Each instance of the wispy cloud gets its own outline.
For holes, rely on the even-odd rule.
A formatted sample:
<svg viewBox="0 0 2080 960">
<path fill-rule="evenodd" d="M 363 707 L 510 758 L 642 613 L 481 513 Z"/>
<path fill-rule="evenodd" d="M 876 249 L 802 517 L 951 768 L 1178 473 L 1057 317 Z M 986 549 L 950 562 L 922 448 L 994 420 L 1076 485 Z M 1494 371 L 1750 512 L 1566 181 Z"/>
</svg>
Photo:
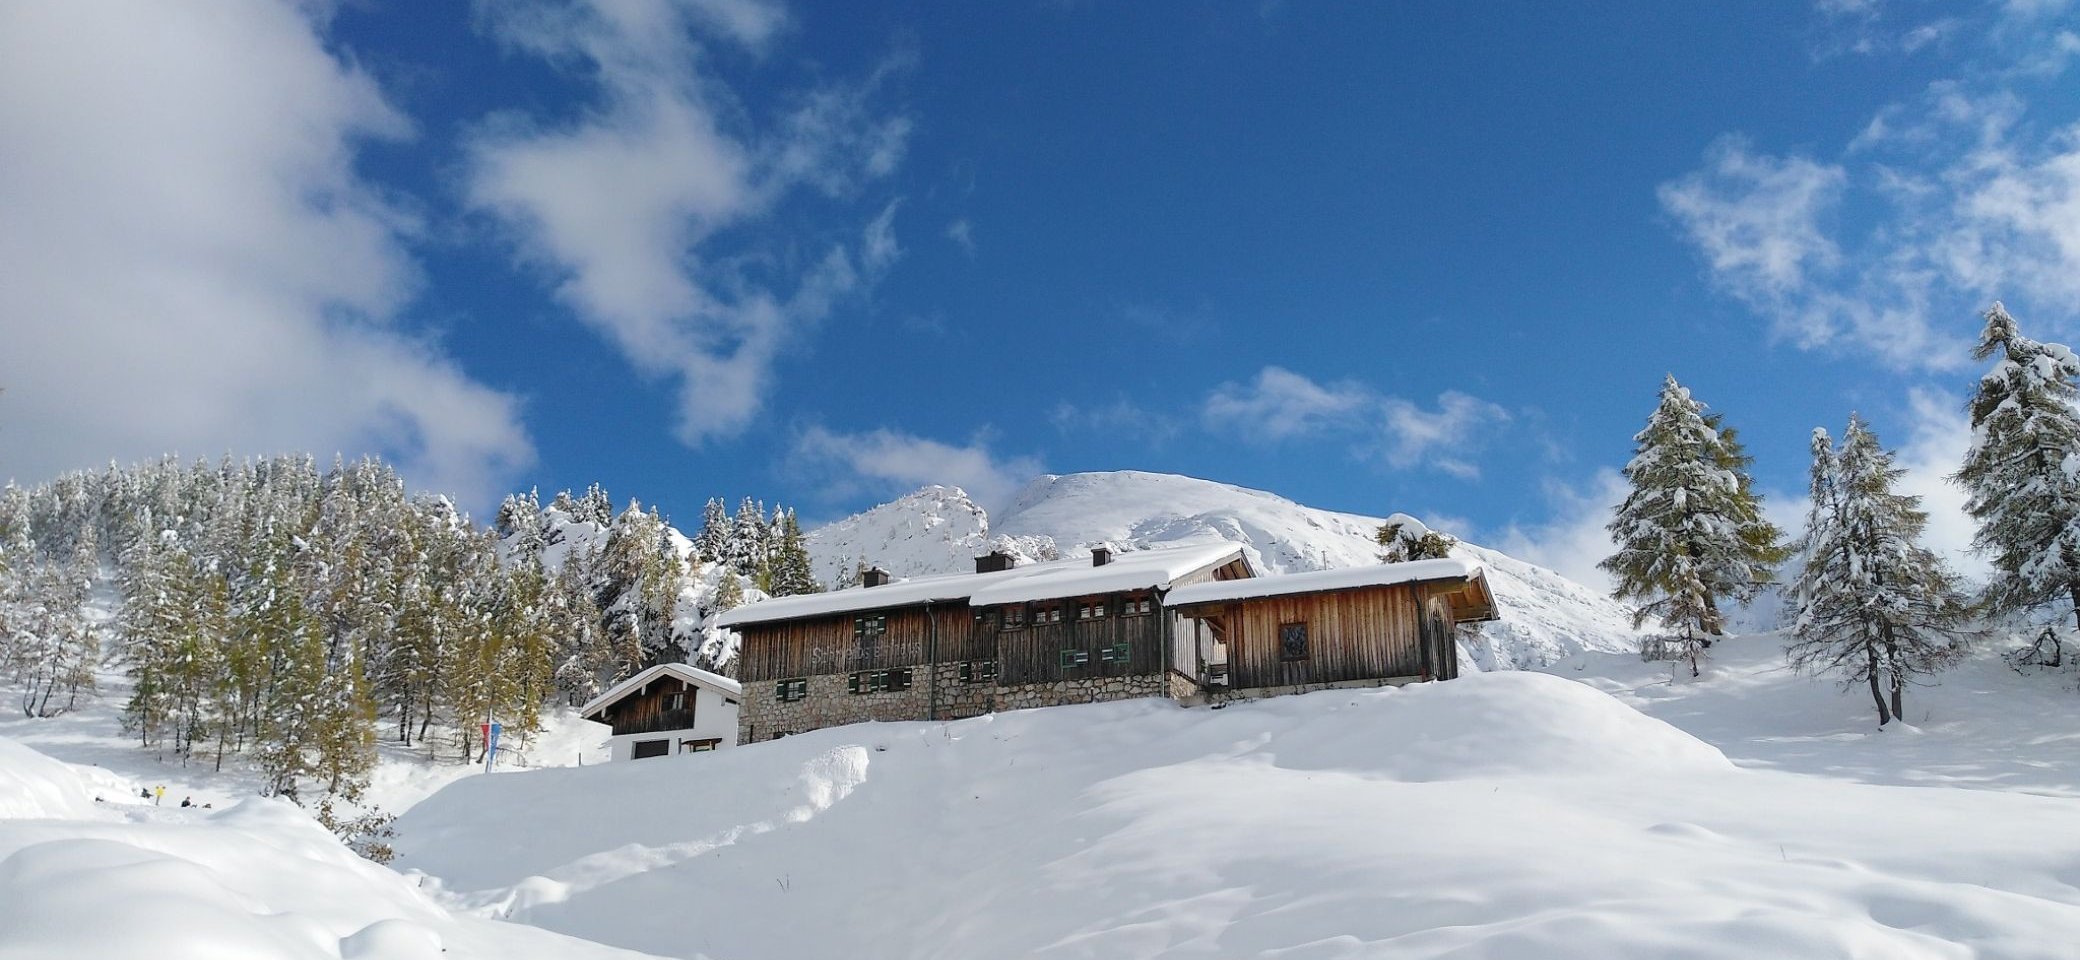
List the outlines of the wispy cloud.
<svg viewBox="0 0 2080 960">
<path fill-rule="evenodd" d="M 1248 383 L 1223 382 L 1206 398 L 1202 419 L 1209 430 L 1238 432 L 1246 439 L 1257 442 L 1276 442 L 1354 425 L 1376 406 L 1377 398 L 1372 389 L 1351 381 L 1323 385 L 1303 375 L 1275 366 L 1266 366 Z"/>
<path fill-rule="evenodd" d="M 1512 419 L 1505 408 L 1459 391 L 1444 391 L 1431 409 L 1405 398 L 1384 395 L 1354 380 L 1324 384 L 1279 366 L 1266 366 L 1249 383 L 1224 382 L 1210 393 L 1201 408 L 1201 422 L 1210 432 L 1239 434 L 1246 441 L 1269 444 L 1310 437 L 1336 437 L 1355 441 L 1360 455 L 1397 469 L 1426 467 L 1471 480 L 1480 472 L 1466 453 L 1482 446 L 1481 430 Z"/>
<path fill-rule="evenodd" d="M 778 5 L 747 0 L 594 0 L 568 4 L 516 0 L 484 7 L 491 32 L 511 46 L 559 65 L 596 87 L 596 104 L 573 122 L 545 125 L 518 114 L 490 118 L 468 141 L 467 201 L 507 225 L 525 259 L 555 279 L 557 296 L 648 376 L 677 378 L 680 388 L 678 435 L 689 444 L 738 434 L 758 415 L 770 390 L 774 358 L 845 299 L 870 287 L 900 256 L 892 226 L 897 204 L 887 203 L 851 238 L 830 239 L 821 253 L 795 264 L 750 248 L 716 249 L 716 233 L 759 221 L 783 197 L 806 190 L 841 199 L 897 168 L 907 143 L 910 120 L 875 106 L 886 77 L 909 62 L 899 55 L 859 82 L 809 89 L 788 111 L 751 130 L 729 91 L 699 69 L 714 42 L 764 52 L 790 21 Z"/>
<path fill-rule="evenodd" d="M 946 237 L 962 250 L 964 254 L 971 258 L 976 257 L 977 249 L 970 221 L 962 217 L 949 223 L 944 232 Z"/>
<path fill-rule="evenodd" d="M 408 211 L 355 173 L 357 153 L 368 139 L 408 138 L 416 132 L 369 75 L 329 51 L 322 3 L 226 0 L 201 17 L 186 5 L 37 3 L 0 5 L 0 256 L 7 279 L 0 284 L 1 475 L 33 480 L 66 469 L 169 452 L 372 451 L 395 457 L 412 480 L 482 503 L 534 456 L 515 398 L 473 380 L 434 343 L 408 334 L 399 322 L 421 279 L 406 245 L 420 228 Z"/>
<path fill-rule="evenodd" d="M 1123 396 L 1106 403 L 1092 405 L 1064 402 L 1057 405 L 1050 415 L 1050 420 L 1061 433 L 1088 440 L 1093 433 L 1159 446 L 1172 440 L 1183 430 L 1184 424 L 1175 416 L 1149 409 Z"/>
<path fill-rule="evenodd" d="M 1039 459 L 1022 455 L 1003 456 L 992 451 L 986 437 L 979 436 L 964 444 L 952 444 L 884 428 L 860 433 L 841 433 L 814 425 L 798 434 L 791 453 L 792 469 L 825 475 L 827 491 L 836 499 L 865 494 L 877 496 L 899 495 L 930 484 L 959 486 L 988 511 L 1004 508 L 1025 482 L 1044 471 Z"/>
</svg>

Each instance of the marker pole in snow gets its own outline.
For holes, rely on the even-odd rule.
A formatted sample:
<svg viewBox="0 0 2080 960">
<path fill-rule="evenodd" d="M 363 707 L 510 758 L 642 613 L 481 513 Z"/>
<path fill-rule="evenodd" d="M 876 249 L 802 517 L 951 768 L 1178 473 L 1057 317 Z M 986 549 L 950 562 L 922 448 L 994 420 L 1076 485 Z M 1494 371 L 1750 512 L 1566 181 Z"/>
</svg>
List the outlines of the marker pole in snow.
<svg viewBox="0 0 2080 960">
<path fill-rule="evenodd" d="M 485 724 L 486 743 L 484 753 L 484 768 L 487 773 L 492 770 L 498 748 L 502 725 L 496 721 Z"/>
</svg>

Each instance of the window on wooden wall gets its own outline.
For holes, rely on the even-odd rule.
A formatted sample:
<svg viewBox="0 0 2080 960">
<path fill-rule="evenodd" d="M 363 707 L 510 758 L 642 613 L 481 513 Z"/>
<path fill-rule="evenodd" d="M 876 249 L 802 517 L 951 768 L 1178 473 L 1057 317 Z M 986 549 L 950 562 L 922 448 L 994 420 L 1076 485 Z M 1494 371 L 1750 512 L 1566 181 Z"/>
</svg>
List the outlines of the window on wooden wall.
<svg viewBox="0 0 2080 960">
<path fill-rule="evenodd" d="M 997 676 L 997 664 L 995 660 L 967 661 L 961 665 L 959 672 L 959 681 L 964 684 L 993 683 Z"/>
<path fill-rule="evenodd" d="M 1308 626 L 1305 622 L 1281 623 L 1278 629 L 1278 644 L 1280 659 L 1287 661 L 1305 660 L 1309 657 Z"/>
<path fill-rule="evenodd" d="M 1126 597 L 1120 604 L 1120 616 L 1140 616 L 1150 614 L 1152 610 L 1152 600 L 1147 594 L 1134 594 Z"/>
<path fill-rule="evenodd" d="M 1038 603 L 1033 605 L 1031 615 L 1031 622 L 1036 625 L 1058 623 L 1061 619 L 1062 610 L 1060 604 L 1050 603 Z"/>
<path fill-rule="evenodd" d="M 776 700 L 783 702 L 795 702 L 805 699 L 807 694 L 807 678 L 802 678 L 779 680 L 776 685 Z"/>
<path fill-rule="evenodd" d="M 1102 619 L 1107 616 L 1107 606 L 1104 600 L 1081 601 L 1077 607 L 1077 620 L 1087 620 Z"/>
<path fill-rule="evenodd" d="M 1132 655 L 1132 648 L 1130 643 L 1119 643 L 1101 649 L 1100 654 L 1102 662 L 1109 663 L 1123 663 L 1129 661 Z"/>
<path fill-rule="evenodd" d="M 685 709 L 686 701 L 686 696 L 684 692 L 665 694 L 663 701 L 663 709 L 667 711 L 680 711 Z"/>
<path fill-rule="evenodd" d="M 1007 630 L 1022 629 L 1026 623 L 1027 612 L 1024 605 L 1010 605 L 1000 608 L 1000 623 L 1001 629 Z"/>
<path fill-rule="evenodd" d="M 1077 649 L 1065 649 L 1060 652 L 1060 666 L 1064 669 L 1068 669 L 1086 666 L 1090 660 L 1090 655 L 1088 651 Z"/>
<path fill-rule="evenodd" d="M 887 616 L 882 614 L 857 617 L 855 621 L 855 638 L 866 641 L 877 639 L 886 633 L 887 625 Z"/>
</svg>

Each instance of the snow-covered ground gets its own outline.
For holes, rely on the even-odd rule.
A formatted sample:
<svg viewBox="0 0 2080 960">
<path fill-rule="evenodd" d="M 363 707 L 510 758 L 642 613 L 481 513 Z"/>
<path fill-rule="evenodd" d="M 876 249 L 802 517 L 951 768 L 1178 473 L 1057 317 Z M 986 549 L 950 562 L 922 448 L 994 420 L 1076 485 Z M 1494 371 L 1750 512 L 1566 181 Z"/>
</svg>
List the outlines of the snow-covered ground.
<svg viewBox="0 0 2080 960">
<path fill-rule="evenodd" d="M 1857 694 L 1778 670 L 1774 637 L 1722 643 L 1719 668 L 1702 683 L 1672 683 L 1664 666 L 1599 655 L 1556 664 L 1553 674 L 1501 672 L 1393 690 L 1321 693 L 1204 710 L 1137 701 L 1011 713 L 952 723 L 871 724 L 831 729 L 683 762 L 550 770 L 459 780 L 399 821 L 400 867 L 422 871 L 452 907 L 660 954 L 691 957 L 1271 956 L 1300 957 L 2072 958 L 2080 948 L 2080 720 L 2069 677 L 2020 677 L 1987 655 L 1912 696 L 1913 729 L 1877 734 Z"/>
<path fill-rule="evenodd" d="M 863 724 L 677 760 L 477 773 L 469 766 L 387 756 L 375 790 L 398 820 L 398 872 L 359 860 L 286 802 L 237 798 L 251 779 L 159 763 L 116 729 L 121 690 L 67 718 L 0 721 L 0 957 L 603 957 L 617 954 L 558 934 L 668 957 L 970 957 L 2067 958 L 2080 950 L 2080 702 L 2071 674 L 2017 674 L 1989 651 L 1909 694 L 1908 726 L 1879 733 L 1864 693 L 1786 671 L 1775 635 L 1722 641 L 1704 680 L 1672 680 L 1668 666 L 1607 654 L 1576 654 L 1539 672 L 1494 672 L 1395 690 L 1339 691 L 1193 710 L 1149 700 L 1015 712 L 951 723 Z M 551 768 L 596 747 L 598 728 L 570 723 L 535 745 L 530 761 Z M 215 809 L 154 807 L 135 800 L 137 788 L 162 783 Z"/>
</svg>

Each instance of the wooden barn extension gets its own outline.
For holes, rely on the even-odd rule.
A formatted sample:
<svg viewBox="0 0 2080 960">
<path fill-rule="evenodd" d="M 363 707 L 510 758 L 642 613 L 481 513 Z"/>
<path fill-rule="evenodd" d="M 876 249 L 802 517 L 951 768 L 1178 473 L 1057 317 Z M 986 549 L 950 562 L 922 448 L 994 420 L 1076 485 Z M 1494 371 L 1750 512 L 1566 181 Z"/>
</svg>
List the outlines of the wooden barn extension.
<svg viewBox="0 0 2080 960">
<path fill-rule="evenodd" d="M 1207 584 L 1179 589 L 1170 598 L 1171 609 L 1190 622 L 1187 635 L 1180 636 L 1174 663 L 1193 683 L 1212 694 L 1255 696 L 1331 687 L 1401 683 L 1458 676 L 1456 634 L 1458 625 L 1498 619 L 1484 573 L 1477 563 L 1451 558 L 1270 577 L 1244 584 Z"/>
</svg>

